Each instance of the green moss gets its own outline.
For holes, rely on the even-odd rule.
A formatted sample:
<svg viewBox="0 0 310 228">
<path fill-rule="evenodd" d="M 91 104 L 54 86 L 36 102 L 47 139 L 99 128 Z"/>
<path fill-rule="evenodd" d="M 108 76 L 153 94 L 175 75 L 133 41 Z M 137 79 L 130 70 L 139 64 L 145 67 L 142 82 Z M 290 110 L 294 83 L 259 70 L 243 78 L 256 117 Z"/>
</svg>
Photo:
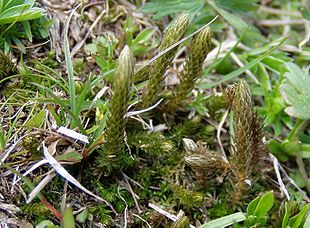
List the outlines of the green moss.
<svg viewBox="0 0 310 228">
<path fill-rule="evenodd" d="M 52 216 L 51 212 L 47 209 L 45 205 L 44 205 L 40 202 L 34 202 L 36 203 L 25 204 L 21 207 L 21 211 L 36 224 L 40 222 L 49 218 L 52 218 Z"/>
<path fill-rule="evenodd" d="M 230 202 L 224 200 L 222 201 L 218 201 L 217 203 L 213 204 L 211 208 L 208 209 L 208 215 L 212 221 L 213 218 L 214 219 L 222 217 L 226 215 L 228 215 L 234 212 L 233 207 L 232 207 Z"/>
</svg>

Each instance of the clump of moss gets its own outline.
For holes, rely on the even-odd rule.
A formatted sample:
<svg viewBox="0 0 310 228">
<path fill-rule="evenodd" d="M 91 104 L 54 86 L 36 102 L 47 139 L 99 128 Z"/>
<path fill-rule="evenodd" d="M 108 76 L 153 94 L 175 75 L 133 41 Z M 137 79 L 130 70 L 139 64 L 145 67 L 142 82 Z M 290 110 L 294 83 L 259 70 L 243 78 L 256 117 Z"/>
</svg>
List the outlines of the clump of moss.
<svg viewBox="0 0 310 228">
<path fill-rule="evenodd" d="M 172 141 L 166 138 L 161 132 L 157 132 L 147 133 L 143 131 L 137 131 L 139 132 L 134 132 L 129 134 L 128 136 L 128 140 L 127 141 L 130 146 L 141 150 L 150 155 L 154 155 L 158 156 L 162 154 L 168 153 L 174 149 L 174 145 Z"/>
<path fill-rule="evenodd" d="M 197 208 L 201 207 L 204 200 L 204 194 L 200 192 L 197 192 L 189 190 L 179 185 L 172 184 L 168 187 L 172 190 L 174 198 L 179 201 L 180 204 L 186 209 L 190 209 L 194 207 Z"/>
<path fill-rule="evenodd" d="M 11 58 L 1 50 L 0 51 L 0 91 L 8 81 L 6 78 L 12 75 L 18 74 L 17 73 L 17 68 L 16 64 L 12 62 Z"/>
<path fill-rule="evenodd" d="M 32 218 L 30 219 L 36 223 L 38 223 L 49 218 L 50 217 L 52 217 L 52 215 L 45 205 L 40 202 L 34 202 L 36 203 L 24 204 L 21 208 L 21 210 L 26 216 Z"/>
</svg>

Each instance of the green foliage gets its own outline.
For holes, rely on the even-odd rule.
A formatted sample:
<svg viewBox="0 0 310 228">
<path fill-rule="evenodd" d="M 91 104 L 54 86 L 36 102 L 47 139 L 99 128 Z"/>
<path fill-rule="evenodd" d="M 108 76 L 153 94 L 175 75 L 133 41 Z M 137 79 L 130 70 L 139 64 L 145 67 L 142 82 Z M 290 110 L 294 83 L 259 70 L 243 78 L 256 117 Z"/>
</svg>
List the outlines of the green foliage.
<svg viewBox="0 0 310 228">
<path fill-rule="evenodd" d="M 250 202 L 247 208 L 247 211 L 245 223 L 246 227 L 253 227 L 251 226 L 260 227 L 265 227 L 266 223 L 266 216 L 268 212 L 272 207 L 274 203 L 274 196 L 273 192 L 268 192 L 263 195 L 256 198 Z"/>
<path fill-rule="evenodd" d="M 177 185 L 171 185 L 168 187 L 172 190 L 175 200 L 179 200 L 180 204 L 185 208 L 183 209 L 189 209 L 195 207 L 197 208 L 201 206 L 204 200 L 204 196 L 203 194 L 199 192 L 195 192 L 184 188 L 184 187 Z"/>
<path fill-rule="evenodd" d="M 46 219 L 51 216 L 51 214 L 49 210 L 47 209 L 45 205 L 44 206 L 41 202 L 38 202 L 34 203 L 26 204 L 21 207 L 21 211 L 28 216 L 34 219 L 35 223 L 41 222 L 41 221 Z"/>
<path fill-rule="evenodd" d="M 172 141 L 166 138 L 162 133 L 158 132 L 146 133 L 143 131 L 139 132 L 134 132 L 129 134 L 128 137 L 127 141 L 128 143 L 131 147 L 135 147 L 143 151 L 151 156 L 158 156 L 162 154 L 166 154 L 170 152 L 174 149 L 174 145 Z"/>
<path fill-rule="evenodd" d="M 44 11 L 43 9 L 34 6 L 36 0 L 11 0 L 7 1 L 3 0 L 0 0 L 0 31 L 1 35 L 0 42 L 0 48 L 5 50 L 6 52 L 10 50 L 13 41 L 20 51 L 25 52 L 25 48 L 21 40 L 26 38 L 31 42 L 33 37 L 32 32 L 32 25 L 29 21 L 43 17 Z M 47 27 L 44 21 L 39 21 L 42 27 L 38 28 L 34 28 L 42 31 L 40 35 L 43 34 L 43 38 L 45 38 L 42 29 Z"/>
<path fill-rule="evenodd" d="M 215 0 L 214 2 L 220 7 L 226 10 L 237 13 L 241 13 L 250 14 L 250 12 L 258 8 L 255 6 L 255 3 L 258 1 L 256 0 L 250 0 L 246 1 L 240 0 Z"/>
<path fill-rule="evenodd" d="M 310 204 L 303 205 L 299 211 L 298 205 L 294 202 L 286 202 L 285 205 L 285 209 L 284 216 L 282 222 L 282 228 L 290 227 L 295 228 L 301 227 L 301 226 L 303 223 L 304 219 L 306 216 L 309 217 L 309 212 Z M 303 227 L 307 227 L 305 223 Z"/>
<path fill-rule="evenodd" d="M 132 19 L 130 16 L 126 18 L 124 29 L 126 37 L 126 41 L 125 39 L 126 45 L 128 45 L 129 46 L 135 56 L 144 54 L 150 52 L 155 45 L 154 40 L 151 40 L 152 36 L 154 33 L 154 29 L 152 28 L 147 28 L 143 30 L 138 34 L 137 34 L 134 39 L 134 35 L 138 30 L 137 26 L 133 23 Z"/>
<path fill-rule="evenodd" d="M 93 55 L 97 64 L 103 72 L 104 72 L 115 69 L 117 65 L 117 63 L 115 59 L 115 50 L 119 41 L 118 40 L 115 36 L 111 35 L 106 35 L 108 36 L 102 36 L 98 37 L 95 41 L 86 45 L 85 48 L 88 51 Z"/>
<path fill-rule="evenodd" d="M 102 167 L 108 171 L 116 170 L 120 170 L 125 167 L 129 163 L 131 159 L 129 155 L 125 150 L 125 145 L 124 141 L 126 124 L 125 114 L 126 114 L 130 99 L 130 95 L 132 79 L 134 72 L 134 57 L 131 51 L 127 45 L 120 54 L 118 67 L 114 76 L 113 90 L 113 94 L 111 99 L 109 103 L 109 108 L 110 114 L 107 123 L 107 130 L 105 134 L 106 135 L 107 143 L 103 145 L 103 149 L 100 151 L 100 155 L 98 163 L 99 167 Z"/>
<path fill-rule="evenodd" d="M 63 228 L 75 228 L 75 221 L 72 209 L 70 206 L 68 208 L 67 206 L 64 212 L 63 221 L 63 225 L 62 223 Z"/>
<path fill-rule="evenodd" d="M 310 81 L 309 69 L 301 70 L 296 64 L 292 63 L 286 63 L 286 68 L 287 66 L 288 71 L 285 75 L 286 81 L 285 80 L 281 86 L 282 95 L 286 102 L 288 103 L 289 107 L 285 108 L 285 112 L 294 117 L 302 119 L 310 119 L 310 95 L 309 88 L 306 86 L 309 85 Z"/>
<path fill-rule="evenodd" d="M 245 216 L 242 212 L 238 212 L 236 213 L 222 217 L 220 218 L 206 223 L 199 227 L 204 228 L 213 228 L 217 227 L 218 228 L 222 227 L 226 227 L 234 224 L 235 223 L 242 221 L 244 221 L 246 217 Z"/>
<path fill-rule="evenodd" d="M 153 0 L 145 4 L 143 8 L 143 12 L 148 13 L 155 13 L 154 18 L 154 19 L 158 19 L 164 16 L 170 15 L 173 14 L 185 12 L 189 12 L 194 13 L 202 8 L 205 4 L 206 3 L 202 0 L 186 1 L 188 0 L 171 0 L 167 2 L 168 1 L 162 0 Z"/>
<path fill-rule="evenodd" d="M 204 228 L 209 227 L 224 227 L 235 224 L 233 227 L 242 227 L 246 228 L 255 227 L 266 227 L 269 218 L 268 214 L 274 205 L 274 195 L 272 191 L 271 191 L 257 197 L 249 203 L 246 213 L 240 212 L 228 215 L 206 223 L 200 226 Z M 303 205 L 299 210 L 297 203 L 295 202 L 287 202 L 285 205 L 285 209 L 284 214 L 282 220 L 282 228 L 291 227 L 297 228 L 302 226 L 304 222 L 306 214 L 309 212 L 310 204 Z M 235 223 L 244 221 L 243 226 Z"/>
</svg>

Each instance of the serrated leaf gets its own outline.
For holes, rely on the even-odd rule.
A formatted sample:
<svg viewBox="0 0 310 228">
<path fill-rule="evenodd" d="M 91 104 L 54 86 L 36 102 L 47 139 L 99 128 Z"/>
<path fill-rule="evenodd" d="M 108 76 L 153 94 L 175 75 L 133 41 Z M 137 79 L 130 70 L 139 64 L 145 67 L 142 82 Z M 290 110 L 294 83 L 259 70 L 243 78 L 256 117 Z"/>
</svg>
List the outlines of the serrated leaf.
<svg viewBox="0 0 310 228">
<path fill-rule="evenodd" d="M 300 68 L 295 64 L 290 62 L 285 64 L 287 68 L 288 72 L 285 73 L 286 80 L 284 82 L 280 87 L 282 96 L 286 102 L 289 106 L 284 110 L 290 115 L 302 119 L 310 119 L 310 92 L 309 88 L 310 82 L 310 74 Z"/>
</svg>

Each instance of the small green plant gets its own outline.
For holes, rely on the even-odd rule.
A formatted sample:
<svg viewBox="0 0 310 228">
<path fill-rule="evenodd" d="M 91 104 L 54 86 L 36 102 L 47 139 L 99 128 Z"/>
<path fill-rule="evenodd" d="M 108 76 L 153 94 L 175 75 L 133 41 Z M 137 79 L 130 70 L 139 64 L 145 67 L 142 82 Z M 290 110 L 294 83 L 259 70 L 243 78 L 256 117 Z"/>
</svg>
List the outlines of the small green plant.
<svg viewBox="0 0 310 228">
<path fill-rule="evenodd" d="M 120 55 L 117 69 L 114 75 L 113 92 L 111 100 L 109 102 L 109 109 L 110 113 L 107 122 L 107 130 L 105 133 L 107 143 L 104 144 L 103 149 L 99 153 L 100 155 L 98 165 L 105 168 L 109 171 L 115 170 L 119 170 L 131 161 L 130 155 L 126 152 L 124 138 L 125 140 L 126 119 L 125 115 L 129 104 L 130 98 L 132 79 L 134 72 L 134 68 L 135 64 L 134 57 L 131 51 L 128 46 L 125 46 L 121 54 Z"/>
<path fill-rule="evenodd" d="M 17 46 L 19 50 L 25 53 L 25 48 L 22 39 L 27 39 L 32 42 L 33 35 L 32 30 L 32 26 L 30 22 L 32 20 L 41 18 L 44 14 L 44 10 L 42 8 L 34 7 L 35 0 L 10 0 L 6 1 L 4 0 L 0 0 L 0 49 L 4 49 L 7 53 L 10 50 L 13 43 Z M 50 24 L 46 21 L 40 21 L 41 27 L 37 29 L 39 30 L 41 29 L 41 36 L 47 36 L 46 32 L 43 31 L 44 27 L 47 28 Z"/>
<path fill-rule="evenodd" d="M 235 84 L 227 88 L 227 95 L 233 115 L 233 144 L 229 161 L 233 175 L 235 184 L 235 192 L 233 202 L 238 203 L 242 198 L 251 184 L 246 184 L 253 182 L 253 172 L 261 166 L 256 165 L 261 163 L 268 154 L 267 148 L 263 141 L 264 133 L 262 129 L 261 121 L 257 113 L 254 109 L 254 105 L 248 84 L 243 79 L 237 84 Z"/>
<path fill-rule="evenodd" d="M 246 227 L 265 227 L 267 221 L 266 218 L 267 213 L 268 213 L 273 206 L 274 202 L 274 196 L 273 192 L 268 192 L 263 195 L 256 198 L 250 202 L 247 208 L 247 210 L 245 224 Z"/>
<path fill-rule="evenodd" d="M 184 70 L 181 75 L 180 82 L 175 89 L 173 97 L 171 98 L 171 102 L 173 105 L 173 107 L 178 107 L 184 100 L 187 96 L 193 89 L 195 85 L 195 81 L 201 76 L 202 70 L 202 66 L 207 55 L 211 48 L 211 41 L 212 33 L 209 27 L 207 27 L 196 35 L 194 37 L 190 45 L 189 50 L 190 51 L 186 59 L 185 63 Z"/>
<path fill-rule="evenodd" d="M 225 216 L 215 220 L 206 223 L 201 226 L 201 228 L 226 227 L 230 225 L 237 228 L 238 227 L 248 228 L 257 227 L 266 227 L 270 218 L 268 213 L 274 205 L 274 193 L 271 191 L 257 197 L 248 204 L 247 208 L 246 213 L 239 212 Z M 310 204 L 306 204 L 299 209 L 297 206 L 288 206 L 293 204 L 287 202 L 285 205 L 285 212 L 283 218 L 281 218 L 282 224 L 282 228 L 294 227 L 297 228 L 302 226 L 305 222 L 305 217 L 309 211 Z M 240 224 L 241 221 L 244 224 Z"/>
<path fill-rule="evenodd" d="M 142 108 L 146 108 L 150 106 L 155 102 L 158 97 L 158 95 L 161 90 L 163 84 L 164 74 L 171 62 L 176 53 L 176 49 L 174 49 L 169 51 L 162 56 L 158 58 L 150 68 L 148 73 L 149 77 L 149 81 L 145 92 L 142 97 Z M 171 24 L 167 29 L 165 33 L 161 44 L 159 48 L 159 52 L 163 51 L 178 41 L 183 38 L 187 29 L 189 20 L 188 14 L 183 14 L 174 20 Z"/>
</svg>

